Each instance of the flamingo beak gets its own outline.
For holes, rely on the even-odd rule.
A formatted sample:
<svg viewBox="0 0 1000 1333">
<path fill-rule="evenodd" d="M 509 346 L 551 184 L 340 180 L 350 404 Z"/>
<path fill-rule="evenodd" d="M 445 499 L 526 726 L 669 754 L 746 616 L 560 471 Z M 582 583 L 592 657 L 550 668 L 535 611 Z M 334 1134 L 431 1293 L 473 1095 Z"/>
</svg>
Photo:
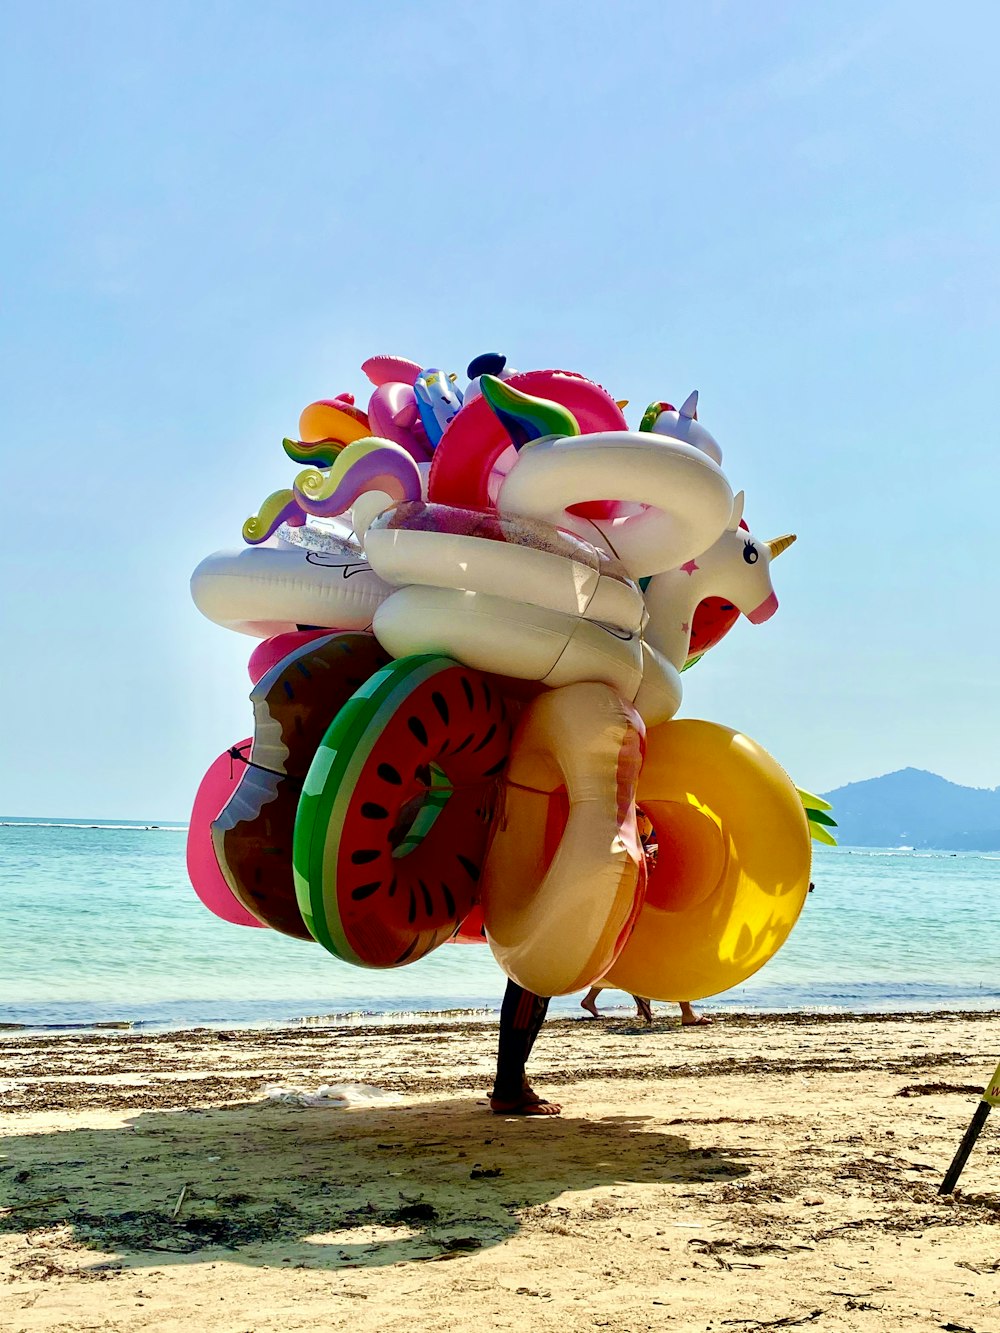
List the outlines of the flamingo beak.
<svg viewBox="0 0 1000 1333">
<path fill-rule="evenodd" d="M 770 551 L 771 560 L 775 558 L 794 543 L 797 539 L 796 534 L 788 534 L 765 543 Z"/>
<path fill-rule="evenodd" d="M 776 595 L 773 591 L 768 598 L 752 611 L 747 614 L 747 618 L 753 625 L 763 623 L 771 618 L 778 609 L 778 600 Z"/>
</svg>

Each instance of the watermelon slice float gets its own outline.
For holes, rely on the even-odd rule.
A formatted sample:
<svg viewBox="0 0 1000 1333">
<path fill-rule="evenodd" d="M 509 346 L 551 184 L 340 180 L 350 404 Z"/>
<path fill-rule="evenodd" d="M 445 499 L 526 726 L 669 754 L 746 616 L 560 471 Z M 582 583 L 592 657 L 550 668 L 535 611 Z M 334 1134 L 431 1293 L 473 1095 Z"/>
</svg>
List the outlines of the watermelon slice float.
<svg viewBox="0 0 1000 1333">
<path fill-rule="evenodd" d="M 487 847 L 500 778 L 508 757 L 512 729 L 504 700 L 488 677 L 438 655 L 415 655 L 392 662 L 371 678 L 343 707 L 324 736 L 307 775 L 297 812 L 293 849 L 295 887 L 302 916 L 315 938 L 337 957 L 360 966 L 387 968 L 415 961 L 450 938 L 478 899 L 478 880 Z"/>
</svg>

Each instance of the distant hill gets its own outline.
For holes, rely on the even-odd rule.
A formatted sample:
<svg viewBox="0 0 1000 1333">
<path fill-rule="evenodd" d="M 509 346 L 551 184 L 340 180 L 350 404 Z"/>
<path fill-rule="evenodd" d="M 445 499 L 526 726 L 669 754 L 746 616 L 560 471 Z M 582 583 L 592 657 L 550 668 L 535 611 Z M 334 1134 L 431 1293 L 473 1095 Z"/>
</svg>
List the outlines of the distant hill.
<svg viewBox="0 0 1000 1333">
<path fill-rule="evenodd" d="M 833 805 L 833 815 L 838 822 L 837 837 L 841 845 L 924 848 L 991 851 L 1000 850 L 1000 789 L 965 788 L 930 772 L 909 768 L 845 786 L 824 794 Z"/>
</svg>

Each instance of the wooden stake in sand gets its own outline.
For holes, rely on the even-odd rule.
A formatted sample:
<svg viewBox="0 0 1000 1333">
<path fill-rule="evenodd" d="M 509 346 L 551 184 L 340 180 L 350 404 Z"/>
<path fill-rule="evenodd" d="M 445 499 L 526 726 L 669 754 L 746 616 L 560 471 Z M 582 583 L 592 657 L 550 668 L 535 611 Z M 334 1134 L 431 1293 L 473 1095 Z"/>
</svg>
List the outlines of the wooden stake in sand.
<svg viewBox="0 0 1000 1333">
<path fill-rule="evenodd" d="M 975 1143 L 992 1108 L 1000 1104 L 1000 1064 L 988 1084 L 951 1164 L 939 1189 L 939 1194 L 950 1194 L 954 1189 Z"/>
</svg>

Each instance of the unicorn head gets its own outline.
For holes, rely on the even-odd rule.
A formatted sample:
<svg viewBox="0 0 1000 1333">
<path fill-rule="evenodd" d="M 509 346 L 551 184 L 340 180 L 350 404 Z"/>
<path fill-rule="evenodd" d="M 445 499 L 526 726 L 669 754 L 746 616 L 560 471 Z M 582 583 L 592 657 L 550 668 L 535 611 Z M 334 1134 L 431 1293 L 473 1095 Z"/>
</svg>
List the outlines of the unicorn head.
<svg viewBox="0 0 1000 1333">
<path fill-rule="evenodd" d="M 653 577 L 646 588 L 645 596 L 650 619 L 645 638 L 679 669 L 684 665 L 688 654 L 694 612 L 699 603 L 707 597 L 725 597 L 755 625 L 771 618 L 779 606 L 770 575 L 770 563 L 797 539 L 791 534 L 769 541 L 760 541 L 742 523 L 744 495 L 741 491 L 735 498 L 732 516 L 726 530 L 708 550 L 678 568 Z"/>
<path fill-rule="evenodd" d="M 640 430 L 654 433 L 689 444 L 699 449 L 721 465 L 723 456 L 721 448 L 712 434 L 697 420 L 698 391 L 694 390 L 678 410 L 666 402 L 654 402 L 647 408 L 640 425 Z"/>
</svg>

